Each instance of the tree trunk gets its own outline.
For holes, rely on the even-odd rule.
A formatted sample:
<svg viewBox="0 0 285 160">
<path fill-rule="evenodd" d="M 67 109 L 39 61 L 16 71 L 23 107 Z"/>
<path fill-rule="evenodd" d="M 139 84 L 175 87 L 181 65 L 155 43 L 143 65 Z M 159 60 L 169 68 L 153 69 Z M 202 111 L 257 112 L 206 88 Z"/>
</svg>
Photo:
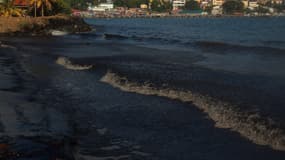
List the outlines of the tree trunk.
<svg viewBox="0 0 285 160">
<path fill-rule="evenodd" d="M 42 2 L 41 11 L 42 13 L 41 14 L 43 18 L 44 15 L 44 3 Z"/>
<path fill-rule="evenodd" d="M 35 0 L 34 9 L 34 16 L 37 17 L 37 9 L 36 2 Z"/>
</svg>

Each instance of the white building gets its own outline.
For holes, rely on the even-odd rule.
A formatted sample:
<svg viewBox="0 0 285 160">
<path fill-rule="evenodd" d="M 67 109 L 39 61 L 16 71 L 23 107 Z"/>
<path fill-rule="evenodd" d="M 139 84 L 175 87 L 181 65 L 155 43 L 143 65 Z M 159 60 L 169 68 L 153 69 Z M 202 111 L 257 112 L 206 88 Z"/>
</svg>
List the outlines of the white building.
<svg viewBox="0 0 285 160">
<path fill-rule="evenodd" d="M 213 7 L 214 6 L 222 6 L 222 5 L 224 2 L 224 0 L 212 0 Z"/>
<path fill-rule="evenodd" d="M 223 10 L 221 6 L 214 6 L 211 13 L 213 15 L 221 15 L 223 12 Z"/>
<path fill-rule="evenodd" d="M 271 0 L 271 3 L 274 4 L 284 4 L 283 0 Z"/>
<path fill-rule="evenodd" d="M 259 5 L 257 0 L 250 0 L 248 4 L 248 7 L 251 8 L 257 8 Z"/>
<path fill-rule="evenodd" d="M 186 0 L 174 0 L 172 1 L 173 9 L 174 10 L 176 10 L 180 8 L 185 6 L 186 2 Z"/>
<path fill-rule="evenodd" d="M 102 3 L 97 6 L 92 7 L 88 7 L 89 12 L 90 11 L 101 12 L 112 10 L 114 8 L 114 4 L 112 3 Z"/>
</svg>

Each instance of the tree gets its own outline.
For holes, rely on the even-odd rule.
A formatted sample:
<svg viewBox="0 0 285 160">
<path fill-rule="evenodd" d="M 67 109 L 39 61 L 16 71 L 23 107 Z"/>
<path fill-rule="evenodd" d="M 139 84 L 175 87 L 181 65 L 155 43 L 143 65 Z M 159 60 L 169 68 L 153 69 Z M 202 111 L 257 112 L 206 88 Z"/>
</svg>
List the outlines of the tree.
<svg viewBox="0 0 285 160">
<path fill-rule="evenodd" d="M 99 3 L 99 0 L 94 0 L 93 3 L 95 6 L 99 5 L 100 1 Z"/>
<path fill-rule="evenodd" d="M 8 1 L 9 0 L 5 0 L 2 6 L 0 6 L 0 16 L 3 16 L 8 17 L 12 16 L 17 17 L 22 16 L 26 13 L 24 11 L 18 8 L 15 8 L 13 4 L 14 4 L 14 0 Z"/>
<path fill-rule="evenodd" d="M 242 12 L 244 8 L 244 6 L 243 2 L 242 2 L 238 0 L 230 0 L 226 1 L 222 6 L 223 8 L 223 12 L 227 14 L 232 14 L 236 12 Z"/>
<path fill-rule="evenodd" d="M 192 10 L 200 10 L 201 9 L 198 2 L 194 0 L 187 0 L 185 5 L 185 9 Z"/>
<path fill-rule="evenodd" d="M 49 16 L 59 14 L 69 14 L 71 13 L 70 0 L 49 0 L 49 6 L 43 5 L 41 4 L 45 4 L 41 1 L 43 0 L 30 0 L 32 5 L 33 5 L 33 9 L 32 7 L 29 14 L 32 15 L 34 15 L 36 17 L 38 12 L 41 12 L 40 16 Z M 40 1 L 42 2 L 37 2 Z"/>
<path fill-rule="evenodd" d="M 53 2 L 52 5 L 53 6 L 51 10 L 47 11 L 48 16 L 49 15 L 64 14 L 70 14 L 71 12 L 71 10 L 70 3 L 66 2 L 66 0 L 57 0 Z"/>
<path fill-rule="evenodd" d="M 153 11 L 160 12 L 168 12 L 170 11 L 172 6 L 170 2 L 166 2 L 162 0 L 153 0 L 151 4 L 151 8 Z"/>
<path fill-rule="evenodd" d="M 93 0 L 68 0 L 70 1 L 69 3 L 71 7 L 72 8 L 82 10 L 86 10 L 88 8 L 88 4 L 93 4 L 96 2 Z M 99 5 L 99 2 L 102 3 L 102 0 L 101 1 L 97 1 Z"/>
<path fill-rule="evenodd" d="M 261 7 L 263 6 L 259 6 L 255 9 L 256 11 L 257 12 L 263 14 L 270 12 L 269 11 L 269 9 L 267 8 Z"/>
<path fill-rule="evenodd" d="M 114 6 L 119 7 L 127 7 L 127 2 L 124 0 L 115 0 L 114 2 Z"/>
<path fill-rule="evenodd" d="M 280 13 L 281 12 L 284 10 L 285 10 L 285 5 L 283 4 L 273 4 L 272 6 L 276 11 Z"/>
<path fill-rule="evenodd" d="M 213 8 L 213 6 L 207 6 L 204 8 L 204 12 L 205 11 L 209 14 L 211 14 L 211 12 Z"/>
<path fill-rule="evenodd" d="M 44 16 L 44 11 L 45 9 L 50 10 L 52 9 L 52 6 L 53 2 L 57 1 L 55 0 L 30 0 L 30 3 L 33 7 L 34 5 L 34 14 L 36 18 L 37 14 L 37 9 L 39 9 L 40 7 L 41 11 L 41 16 Z"/>
</svg>

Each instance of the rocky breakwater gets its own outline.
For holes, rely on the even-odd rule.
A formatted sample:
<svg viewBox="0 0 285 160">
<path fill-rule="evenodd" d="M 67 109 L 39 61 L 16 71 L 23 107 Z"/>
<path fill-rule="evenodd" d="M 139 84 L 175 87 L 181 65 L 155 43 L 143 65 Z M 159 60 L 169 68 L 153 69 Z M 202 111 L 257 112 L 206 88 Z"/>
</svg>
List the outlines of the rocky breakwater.
<svg viewBox="0 0 285 160">
<path fill-rule="evenodd" d="M 38 17 L 34 18 L 30 17 L 0 17 L 0 35 L 9 36 L 22 36 L 20 35 L 29 36 L 44 36 L 51 35 L 52 31 L 55 30 L 63 31 L 68 33 L 72 33 L 85 32 L 91 31 L 91 27 L 86 23 L 84 21 L 82 18 L 66 16 L 50 16 L 46 17 Z"/>
</svg>

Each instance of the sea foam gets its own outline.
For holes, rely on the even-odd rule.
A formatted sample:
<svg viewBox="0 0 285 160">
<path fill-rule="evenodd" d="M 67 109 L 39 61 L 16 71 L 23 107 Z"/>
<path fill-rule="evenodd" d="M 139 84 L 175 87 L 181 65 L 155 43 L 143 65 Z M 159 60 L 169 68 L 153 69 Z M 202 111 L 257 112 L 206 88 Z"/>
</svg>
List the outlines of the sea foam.
<svg viewBox="0 0 285 160">
<path fill-rule="evenodd" d="M 127 77 L 123 77 L 109 70 L 101 79 L 101 81 L 109 84 L 123 91 L 129 92 L 133 92 L 146 95 L 153 95 L 175 99 L 185 102 L 192 103 L 200 109 L 207 113 L 210 118 L 215 121 L 217 127 L 222 128 L 228 128 L 234 131 L 238 132 L 243 136 L 255 143 L 261 145 L 267 145 L 273 148 L 273 149 L 285 151 L 285 134 L 283 128 L 276 127 L 275 123 L 272 119 L 268 118 L 261 117 L 258 113 L 249 113 L 242 111 L 238 109 L 239 107 L 234 104 L 217 99 L 206 95 L 202 95 L 198 93 L 195 93 L 189 90 L 183 91 L 169 87 L 159 88 L 153 87 L 153 85 L 149 83 L 139 83 L 130 81 Z"/>
<path fill-rule="evenodd" d="M 56 63 L 66 68 L 66 69 L 75 70 L 87 70 L 92 68 L 94 66 L 92 65 L 85 65 L 73 64 L 68 58 L 64 57 L 58 57 L 56 61 Z"/>
</svg>

